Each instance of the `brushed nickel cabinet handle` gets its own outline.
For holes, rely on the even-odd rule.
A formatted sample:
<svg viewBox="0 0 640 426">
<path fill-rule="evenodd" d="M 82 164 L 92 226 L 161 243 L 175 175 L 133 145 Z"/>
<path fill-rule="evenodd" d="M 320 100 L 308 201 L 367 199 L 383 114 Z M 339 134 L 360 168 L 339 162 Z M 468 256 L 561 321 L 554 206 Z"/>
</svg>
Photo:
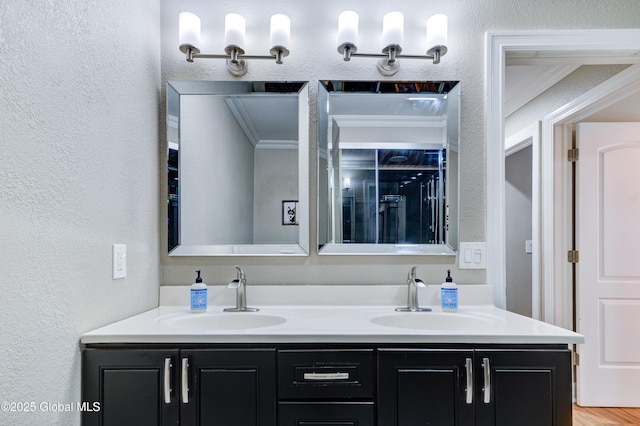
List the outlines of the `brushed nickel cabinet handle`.
<svg viewBox="0 0 640 426">
<path fill-rule="evenodd" d="M 466 371 L 466 404 L 473 404 L 473 362 L 471 358 L 467 358 L 466 361 L 466 367 L 465 365 Z"/>
<path fill-rule="evenodd" d="M 483 390 L 483 399 L 485 404 L 489 404 L 491 401 L 491 381 L 490 362 L 488 358 L 483 358 L 484 387 Z"/>
<path fill-rule="evenodd" d="M 349 373 L 343 373 L 338 372 L 334 373 L 304 373 L 303 378 L 306 380 L 345 380 L 349 379 Z"/>
<path fill-rule="evenodd" d="M 187 404 L 189 403 L 189 392 L 188 381 L 189 365 L 188 358 L 182 358 L 181 381 L 181 387 L 182 403 Z"/>
<path fill-rule="evenodd" d="M 171 358 L 165 358 L 164 363 L 164 401 L 167 405 L 171 403 L 171 391 L 172 393 L 171 384 L 171 369 L 172 367 Z"/>
</svg>

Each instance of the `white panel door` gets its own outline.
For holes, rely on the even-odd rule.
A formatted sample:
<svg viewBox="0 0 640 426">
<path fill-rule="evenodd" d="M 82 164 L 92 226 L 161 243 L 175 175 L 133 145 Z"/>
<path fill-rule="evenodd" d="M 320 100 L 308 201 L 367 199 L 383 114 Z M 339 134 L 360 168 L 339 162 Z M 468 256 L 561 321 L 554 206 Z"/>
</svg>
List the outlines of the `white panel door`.
<svg viewBox="0 0 640 426">
<path fill-rule="evenodd" d="M 577 138 L 580 151 L 577 176 L 577 234 L 580 257 L 577 269 L 577 331 L 585 336 L 586 343 L 578 346 L 580 361 L 577 373 L 577 403 L 584 406 L 607 406 L 640 407 L 640 135 L 640 123 L 582 123 L 577 126 Z"/>
</svg>

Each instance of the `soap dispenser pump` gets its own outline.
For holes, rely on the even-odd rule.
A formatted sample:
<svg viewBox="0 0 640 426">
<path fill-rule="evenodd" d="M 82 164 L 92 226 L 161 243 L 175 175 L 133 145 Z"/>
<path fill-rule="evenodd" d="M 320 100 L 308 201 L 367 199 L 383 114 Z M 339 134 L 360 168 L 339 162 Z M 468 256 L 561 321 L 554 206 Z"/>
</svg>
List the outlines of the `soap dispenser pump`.
<svg viewBox="0 0 640 426">
<path fill-rule="evenodd" d="M 207 308 L 207 302 L 208 294 L 206 285 L 203 281 L 201 277 L 201 270 L 196 270 L 197 276 L 194 284 L 192 284 L 190 292 L 191 298 L 190 308 L 192 313 L 202 313 L 206 312 Z"/>
<path fill-rule="evenodd" d="M 444 283 L 441 286 L 441 305 L 442 311 L 447 312 L 456 312 L 458 309 L 458 286 L 454 283 L 450 274 L 450 270 L 447 271 L 447 276 Z"/>
</svg>

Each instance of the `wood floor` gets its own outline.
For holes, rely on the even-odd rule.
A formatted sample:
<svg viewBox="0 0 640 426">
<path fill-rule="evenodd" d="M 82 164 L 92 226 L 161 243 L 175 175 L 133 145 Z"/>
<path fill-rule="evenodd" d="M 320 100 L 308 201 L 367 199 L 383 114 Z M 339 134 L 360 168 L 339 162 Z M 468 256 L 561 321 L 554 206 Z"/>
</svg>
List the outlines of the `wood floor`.
<svg viewBox="0 0 640 426">
<path fill-rule="evenodd" d="M 586 407 L 581 407 L 574 405 L 573 414 L 573 426 L 640 426 L 640 408 L 608 408 Z"/>
</svg>

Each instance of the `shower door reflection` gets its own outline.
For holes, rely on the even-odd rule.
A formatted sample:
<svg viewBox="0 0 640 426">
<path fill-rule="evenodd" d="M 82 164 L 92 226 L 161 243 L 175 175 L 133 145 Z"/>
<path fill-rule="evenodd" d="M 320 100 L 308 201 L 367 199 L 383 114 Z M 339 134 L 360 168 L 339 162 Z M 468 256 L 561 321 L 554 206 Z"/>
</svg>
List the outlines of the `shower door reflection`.
<svg viewBox="0 0 640 426">
<path fill-rule="evenodd" d="M 341 190 L 333 192 L 337 198 L 333 204 L 343 209 L 334 211 L 335 216 L 333 221 L 336 225 L 334 240 L 343 243 L 390 244 L 444 244 L 446 225 L 446 196 L 445 191 L 446 149 L 340 149 L 334 153 L 334 163 L 340 166 L 329 171 L 332 176 L 341 183 Z"/>
</svg>

